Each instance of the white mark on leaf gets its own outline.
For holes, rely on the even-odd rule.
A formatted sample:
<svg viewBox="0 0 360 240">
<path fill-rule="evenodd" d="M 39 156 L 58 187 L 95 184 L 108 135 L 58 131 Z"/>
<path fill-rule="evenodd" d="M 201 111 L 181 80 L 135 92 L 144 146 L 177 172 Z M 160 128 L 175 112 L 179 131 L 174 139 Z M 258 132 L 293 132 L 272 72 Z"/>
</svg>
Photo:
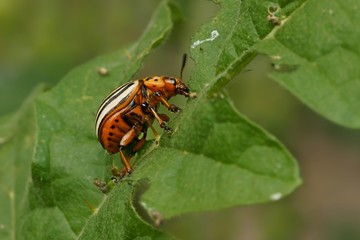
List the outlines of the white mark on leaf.
<svg viewBox="0 0 360 240">
<path fill-rule="evenodd" d="M 101 67 L 97 69 L 98 73 L 102 76 L 107 76 L 109 74 L 109 70 L 105 67 Z"/>
<path fill-rule="evenodd" d="M 211 37 L 209 38 L 207 38 L 203 40 L 198 40 L 193 43 L 191 47 L 192 48 L 196 48 L 194 47 L 198 46 L 203 43 L 206 42 L 215 40 L 219 35 L 219 32 L 217 30 L 213 30 L 211 33 Z"/>
<path fill-rule="evenodd" d="M 280 200 L 282 197 L 282 193 L 278 192 L 276 193 L 275 193 L 270 196 L 270 200 L 275 201 Z"/>
<path fill-rule="evenodd" d="M 274 60 L 281 60 L 282 58 L 282 57 L 278 55 L 274 55 L 270 57 Z"/>
</svg>

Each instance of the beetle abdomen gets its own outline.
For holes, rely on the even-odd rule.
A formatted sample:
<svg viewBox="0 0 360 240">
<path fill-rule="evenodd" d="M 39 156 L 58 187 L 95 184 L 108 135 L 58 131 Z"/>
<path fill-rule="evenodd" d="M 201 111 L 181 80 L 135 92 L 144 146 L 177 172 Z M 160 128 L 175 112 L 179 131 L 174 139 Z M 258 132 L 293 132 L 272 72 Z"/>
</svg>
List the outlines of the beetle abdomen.
<svg viewBox="0 0 360 240">
<path fill-rule="evenodd" d="M 113 154 L 119 152 L 119 145 L 121 140 L 126 133 L 131 130 L 132 126 L 131 126 L 126 122 L 122 118 L 120 113 L 115 113 L 105 122 L 103 124 L 99 133 L 99 139 L 105 149 L 111 154 Z"/>
</svg>

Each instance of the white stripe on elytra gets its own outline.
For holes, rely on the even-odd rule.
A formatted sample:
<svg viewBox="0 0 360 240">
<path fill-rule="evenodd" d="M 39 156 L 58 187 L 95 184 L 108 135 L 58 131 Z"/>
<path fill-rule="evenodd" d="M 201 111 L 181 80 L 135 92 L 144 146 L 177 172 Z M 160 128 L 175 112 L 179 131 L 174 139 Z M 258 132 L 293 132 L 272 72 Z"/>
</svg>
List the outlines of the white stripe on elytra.
<svg viewBox="0 0 360 240">
<path fill-rule="evenodd" d="M 96 119 L 96 134 L 99 138 L 98 134 L 99 128 L 102 121 L 105 116 L 120 103 L 123 99 L 128 97 L 134 90 L 138 85 L 140 81 L 136 81 L 128 83 L 127 83 L 119 87 L 106 97 L 104 101 L 99 108 Z M 123 89 L 128 86 L 128 88 L 118 96 L 114 99 L 112 99 L 112 96 L 117 94 L 118 92 L 123 90 Z M 132 84 L 131 87 L 127 85 Z"/>
</svg>

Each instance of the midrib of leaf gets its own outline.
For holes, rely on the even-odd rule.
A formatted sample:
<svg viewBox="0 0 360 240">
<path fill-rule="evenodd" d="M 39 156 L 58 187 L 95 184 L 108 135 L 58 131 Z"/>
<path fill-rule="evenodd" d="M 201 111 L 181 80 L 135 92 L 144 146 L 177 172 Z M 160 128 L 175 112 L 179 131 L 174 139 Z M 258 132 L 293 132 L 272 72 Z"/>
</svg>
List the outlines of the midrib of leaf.
<svg viewBox="0 0 360 240">
<path fill-rule="evenodd" d="M 257 41 L 249 49 L 245 50 L 242 54 L 237 56 L 228 66 L 225 70 L 218 74 L 208 81 L 209 84 L 205 84 L 199 92 L 196 92 L 196 98 L 191 100 L 191 108 L 188 103 L 186 108 L 191 110 L 186 113 L 191 116 L 193 115 L 197 108 L 198 104 L 202 104 L 201 100 L 205 98 L 217 96 L 219 94 L 221 94 L 218 89 L 213 89 L 222 79 L 226 79 L 226 82 L 221 84 L 225 84 L 228 82 L 246 66 L 257 54 L 254 48 L 254 46 L 256 50 Z M 306 0 L 301 4 L 284 19 L 282 20 L 282 24 L 278 26 L 274 26 L 272 30 L 259 41 L 263 41 L 269 39 L 274 38 L 277 31 L 278 31 L 284 26 L 287 21 L 291 19 L 293 15 L 303 8 L 307 2 Z M 161 146 L 161 140 L 162 134 L 155 140 L 151 140 L 151 144 L 146 150 L 142 152 L 140 159 L 136 159 L 134 163 L 135 167 L 142 159 L 144 159 L 155 150 L 159 148 L 170 148 Z M 181 123 L 182 116 L 178 115 L 174 117 L 173 121 L 175 122 L 172 135 L 174 136 L 178 128 Z M 240 21 L 236 21 L 232 27 L 224 42 L 228 42 L 232 37 Z M 277 175 L 276 177 L 255 172 L 253 170 L 245 168 L 241 166 L 242 169 L 257 175 L 260 175 L 275 178 L 279 178 Z M 242 1 L 240 1 L 236 12 L 237 16 L 236 20 L 239 19 Z M 208 156 L 205 156 L 213 161 L 217 162 L 217 160 Z M 181 151 L 181 148 L 172 147 L 172 149 Z M 233 110 L 238 114 L 237 110 L 233 106 Z M 198 155 L 198 153 L 190 151 L 193 154 Z M 194 59 L 195 63 L 196 65 L 196 59 Z M 209 130 L 208 135 L 211 134 Z M 257 128 L 261 129 L 258 125 Z M 234 163 L 229 165 L 235 165 Z M 194 73 L 196 70 L 194 68 Z M 178 121 L 174 121 L 175 119 Z M 158 141 L 159 143 L 155 143 Z M 239 167 L 238 165 L 235 166 Z"/>
<path fill-rule="evenodd" d="M 254 58 L 258 54 L 254 51 L 253 47 L 256 47 L 256 42 L 252 47 L 243 52 L 242 54 L 238 56 L 230 63 L 226 69 L 209 80 L 209 84 L 204 85 L 201 91 L 196 92 L 196 99 L 192 99 L 192 105 L 190 114 L 191 116 L 194 112 L 201 99 L 206 98 L 212 95 L 216 95 L 219 90 L 218 89 L 214 90 L 214 86 L 222 79 L 226 78 L 226 83 L 230 81 L 234 76 Z M 291 19 L 293 15 L 297 13 L 301 9 L 302 9 L 307 2 L 306 0 L 300 5 L 286 17 L 286 19 L 282 20 L 282 24 L 274 27 L 272 31 L 271 31 L 261 39 L 261 41 L 275 37 L 276 32 L 280 30 L 284 26 L 287 21 Z M 236 21 L 232 27 L 230 33 L 226 37 L 225 43 L 229 41 L 234 33 L 240 21 Z M 154 142 L 150 148 L 146 150 L 146 151 L 143 155 L 144 158 L 152 151 L 157 148 L 162 147 Z M 239 1 L 239 5 L 237 9 L 237 19 L 239 19 L 242 1 Z M 174 128 L 174 134 L 176 130 L 180 123 L 178 120 Z M 240 64 L 240 69 L 235 67 Z M 160 141 L 161 135 L 160 135 L 158 140 Z M 239 71 L 232 71 L 237 69 Z M 196 64 L 196 59 L 194 59 L 194 60 Z M 194 72 L 197 70 L 195 68 Z M 244 57 L 247 56 L 247 58 Z"/>
<path fill-rule="evenodd" d="M 215 88 L 215 85 L 220 82 L 221 79 L 224 79 L 224 82 L 220 85 L 224 85 L 232 79 L 237 73 L 238 72 L 232 71 L 231 73 L 231 70 L 236 69 L 236 65 L 240 63 L 238 62 L 243 62 L 241 69 L 257 55 L 254 53 L 251 54 L 251 51 L 247 50 L 248 51 L 245 51 L 239 56 L 233 60 L 223 72 L 214 76 L 214 79 L 210 80 L 210 84 L 205 86 L 203 93 L 211 94 L 217 92 L 219 88 Z M 234 35 L 235 30 L 239 23 L 239 21 L 236 21 L 234 25 L 232 27 L 230 32 L 231 33 L 226 36 L 225 42 L 229 42 L 229 40 L 231 40 L 233 33 Z M 239 5 L 236 12 L 237 18 L 238 20 L 241 13 L 241 9 L 242 1 L 239 1 Z M 247 55 L 248 55 L 248 57 L 242 61 L 241 60 Z M 222 48 L 222 52 L 224 52 L 224 48 Z"/>
<path fill-rule="evenodd" d="M 104 204 L 107 200 L 108 199 L 108 195 L 104 194 L 103 200 L 99 203 L 96 209 L 96 211 L 92 211 L 94 212 L 86 219 L 86 223 L 85 224 L 82 228 L 80 232 L 77 236 L 76 239 L 80 239 L 82 236 L 89 223 L 94 218 L 98 212 L 98 209 L 101 209 Z"/>
<path fill-rule="evenodd" d="M 209 93 L 207 92 L 211 92 L 210 89 L 214 87 L 214 85 L 220 81 L 220 79 L 228 79 L 229 82 L 232 77 L 231 73 L 230 75 L 229 73 L 231 69 L 234 69 L 235 64 L 242 61 L 241 60 L 246 54 L 246 52 L 243 52 L 237 59 L 230 63 L 226 69 L 226 70 L 219 74 L 217 74 L 213 80 L 211 80 L 209 85 L 205 86 L 204 92 Z M 230 31 L 230 34 L 227 35 L 225 41 L 223 42 L 228 43 L 231 39 L 232 35 L 234 34 L 235 30 L 239 23 L 239 21 L 236 21 L 234 25 L 232 27 Z M 236 19 L 239 19 L 241 9 L 242 1 L 239 1 L 239 6 L 237 7 L 236 16 L 237 16 Z M 224 51 L 224 47 L 222 47 L 222 54 Z M 251 55 L 248 59 L 252 59 Z M 225 45 L 226 44 L 222 45 L 225 46 Z"/>
</svg>

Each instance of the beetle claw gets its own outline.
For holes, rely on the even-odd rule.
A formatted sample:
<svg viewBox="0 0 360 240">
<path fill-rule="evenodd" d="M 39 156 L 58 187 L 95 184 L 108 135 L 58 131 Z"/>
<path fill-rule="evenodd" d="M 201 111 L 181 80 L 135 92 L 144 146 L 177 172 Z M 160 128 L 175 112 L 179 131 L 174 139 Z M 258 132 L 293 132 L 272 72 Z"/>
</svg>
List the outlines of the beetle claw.
<svg viewBox="0 0 360 240">
<path fill-rule="evenodd" d="M 170 108 L 169 110 L 174 113 L 177 113 L 181 111 L 181 109 L 175 105 L 173 103 L 172 105 L 171 103 Z"/>
<path fill-rule="evenodd" d="M 160 124 L 160 127 L 164 129 L 167 133 L 172 133 L 172 129 L 169 127 L 164 123 L 164 122 Z"/>
<path fill-rule="evenodd" d="M 186 96 L 192 98 L 190 99 L 195 99 L 197 97 L 197 93 L 196 92 L 192 92 L 188 94 L 190 95 Z"/>
</svg>

